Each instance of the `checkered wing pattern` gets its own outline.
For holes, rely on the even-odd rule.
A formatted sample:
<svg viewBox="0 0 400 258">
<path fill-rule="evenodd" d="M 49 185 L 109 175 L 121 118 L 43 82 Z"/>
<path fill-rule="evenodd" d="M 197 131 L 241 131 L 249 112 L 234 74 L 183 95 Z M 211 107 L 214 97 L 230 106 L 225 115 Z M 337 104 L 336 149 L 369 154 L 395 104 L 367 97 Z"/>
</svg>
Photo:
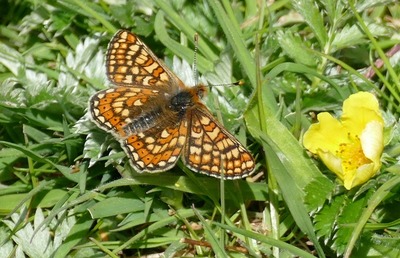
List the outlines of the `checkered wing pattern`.
<svg viewBox="0 0 400 258">
<path fill-rule="evenodd" d="M 160 128 L 154 127 L 148 130 L 138 134 L 129 136 L 124 142 L 125 150 L 129 155 L 132 166 L 139 172 L 159 172 L 167 170 L 173 167 L 178 160 L 186 140 L 187 128 L 187 121 L 183 121 L 178 125 L 165 126 L 165 128 Z"/>
<path fill-rule="evenodd" d="M 255 167 L 255 163 L 252 156 L 232 134 L 231 134 L 213 117 L 205 106 L 200 105 L 191 113 L 190 128 L 185 149 L 184 162 L 188 167 L 197 172 L 220 178 L 230 179 L 234 179 L 246 177 L 254 171 Z"/>
<path fill-rule="evenodd" d="M 179 78 L 166 67 L 137 36 L 126 30 L 120 30 L 114 36 L 109 45 L 106 57 L 107 74 L 109 79 L 116 87 L 100 91 L 93 95 L 90 100 L 89 109 L 94 122 L 102 129 L 111 133 L 120 141 L 121 145 L 129 157 L 132 165 L 139 172 L 158 172 L 167 170 L 173 167 L 181 155 L 185 164 L 194 171 L 216 177 L 223 177 L 227 179 L 241 178 L 248 175 L 254 171 L 255 163 L 249 152 L 242 146 L 238 140 L 219 124 L 204 105 L 200 102 L 200 98 L 205 90 L 205 86 L 186 87 Z"/>
<path fill-rule="evenodd" d="M 93 120 L 102 129 L 110 132 L 120 141 L 123 148 L 130 158 L 132 166 L 139 172 L 157 172 L 167 170 L 175 164 L 179 157 L 186 139 L 187 123 L 179 118 L 175 113 L 165 113 L 166 109 L 159 109 L 168 105 L 165 95 L 170 93 L 183 85 L 181 81 L 165 67 L 163 63 L 133 34 L 122 29 L 115 34 L 109 45 L 106 62 L 107 72 L 109 78 L 117 87 L 99 91 L 91 97 L 89 107 Z"/>
<path fill-rule="evenodd" d="M 112 88 L 98 92 L 91 97 L 89 107 L 93 119 L 99 127 L 114 134 L 117 137 L 126 137 L 128 125 L 137 120 L 137 119 L 144 110 L 152 110 L 152 104 L 150 103 L 158 100 L 160 91 L 146 88 L 132 87 L 121 86 L 121 87 Z M 138 126 L 143 126 L 139 124 Z"/>
<path fill-rule="evenodd" d="M 106 61 L 107 74 L 110 81 L 117 85 L 127 86 L 138 85 L 142 87 L 145 86 L 152 86 L 156 85 L 161 86 L 176 86 L 171 81 L 178 78 L 173 74 L 168 69 L 137 36 L 126 30 L 119 30 L 114 36 L 109 44 Z"/>
</svg>

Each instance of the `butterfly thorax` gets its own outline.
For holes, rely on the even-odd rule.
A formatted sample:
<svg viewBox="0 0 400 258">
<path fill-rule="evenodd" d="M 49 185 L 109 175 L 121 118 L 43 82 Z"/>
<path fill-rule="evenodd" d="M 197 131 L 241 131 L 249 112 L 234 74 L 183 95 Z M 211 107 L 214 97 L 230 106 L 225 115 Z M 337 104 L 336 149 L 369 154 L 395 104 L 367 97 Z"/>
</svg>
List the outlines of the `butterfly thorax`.
<svg viewBox="0 0 400 258">
<path fill-rule="evenodd" d="M 191 108 L 192 107 L 197 103 L 198 103 L 203 96 L 205 92 L 205 86 L 203 85 L 199 85 L 189 88 L 184 88 L 186 89 L 180 91 L 170 99 L 170 109 L 175 112 L 178 112 L 181 116 L 185 114 L 187 109 Z"/>
</svg>

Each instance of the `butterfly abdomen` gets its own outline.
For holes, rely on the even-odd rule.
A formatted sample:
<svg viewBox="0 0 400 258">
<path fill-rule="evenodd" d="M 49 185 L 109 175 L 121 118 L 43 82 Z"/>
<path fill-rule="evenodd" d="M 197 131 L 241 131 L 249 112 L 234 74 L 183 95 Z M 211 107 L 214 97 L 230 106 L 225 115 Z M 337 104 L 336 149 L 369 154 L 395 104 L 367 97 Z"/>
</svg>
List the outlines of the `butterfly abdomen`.
<svg viewBox="0 0 400 258">
<path fill-rule="evenodd" d="M 162 110 L 159 106 L 159 108 L 151 110 L 148 111 L 141 114 L 133 119 L 123 127 L 123 129 L 126 135 L 139 134 L 137 133 L 143 132 L 155 126 L 158 122 L 159 118 L 162 113 Z"/>
</svg>

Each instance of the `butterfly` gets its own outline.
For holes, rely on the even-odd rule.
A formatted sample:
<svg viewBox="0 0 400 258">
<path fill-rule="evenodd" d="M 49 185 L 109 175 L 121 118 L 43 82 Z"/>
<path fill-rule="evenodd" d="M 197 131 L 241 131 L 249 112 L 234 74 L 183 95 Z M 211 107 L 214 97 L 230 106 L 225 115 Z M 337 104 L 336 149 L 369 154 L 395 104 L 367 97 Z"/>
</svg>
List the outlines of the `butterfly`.
<svg viewBox="0 0 400 258">
<path fill-rule="evenodd" d="M 188 87 L 134 34 L 126 30 L 119 30 L 110 41 L 106 56 L 106 69 L 108 78 L 116 86 L 96 93 L 89 100 L 89 110 L 92 118 L 99 128 L 111 133 L 120 143 L 130 160 L 132 167 L 139 172 L 161 172 L 171 169 L 181 157 L 184 164 L 193 171 L 224 179 L 235 179 L 247 176 L 255 170 L 255 162 L 249 151 L 213 117 L 211 113 L 201 100 L 206 91 L 206 87 L 202 83 L 193 87 Z"/>
</svg>

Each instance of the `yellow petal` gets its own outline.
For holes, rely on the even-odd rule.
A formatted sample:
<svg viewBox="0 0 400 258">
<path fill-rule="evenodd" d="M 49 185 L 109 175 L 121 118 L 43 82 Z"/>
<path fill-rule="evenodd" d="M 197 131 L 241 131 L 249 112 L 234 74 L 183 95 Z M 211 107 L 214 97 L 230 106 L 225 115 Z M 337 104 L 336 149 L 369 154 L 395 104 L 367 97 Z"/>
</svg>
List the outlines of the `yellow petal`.
<svg viewBox="0 0 400 258">
<path fill-rule="evenodd" d="M 345 175 L 342 168 L 342 160 L 338 157 L 337 157 L 330 152 L 328 152 L 318 151 L 318 155 L 319 157 L 329 170 L 333 172 L 343 181 Z"/>
<path fill-rule="evenodd" d="M 380 113 L 378 100 L 376 98 L 373 94 L 366 92 L 359 92 L 349 96 L 349 98 L 344 101 L 343 106 L 343 113 L 341 119 L 343 126 L 354 135 L 358 135 L 359 136 L 364 129 L 367 124 L 371 121 L 378 121 L 384 123 Z"/>
<path fill-rule="evenodd" d="M 383 124 L 377 121 L 370 121 L 366 126 L 360 136 L 361 145 L 365 156 L 369 159 L 374 163 L 374 170 L 376 171 L 380 169 L 381 163 L 380 159 L 384 147 L 383 140 Z"/>
<path fill-rule="evenodd" d="M 333 118 L 330 114 L 326 112 L 322 112 L 317 115 L 319 123 L 311 125 L 303 137 L 303 143 L 304 147 L 314 154 L 318 154 L 318 151 L 336 153 L 338 149 L 340 143 L 347 142 L 347 133 L 345 129 L 341 123 L 337 119 Z"/>
<path fill-rule="evenodd" d="M 369 180 L 371 177 L 375 175 L 376 171 L 375 169 L 374 171 L 374 164 L 372 163 L 368 163 L 370 164 L 365 164 L 361 166 L 357 169 L 352 171 L 346 171 L 345 176 L 343 180 L 344 187 L 348 190 L 349 190 L 354 187 L 362 184 Z"/>
</svg>

